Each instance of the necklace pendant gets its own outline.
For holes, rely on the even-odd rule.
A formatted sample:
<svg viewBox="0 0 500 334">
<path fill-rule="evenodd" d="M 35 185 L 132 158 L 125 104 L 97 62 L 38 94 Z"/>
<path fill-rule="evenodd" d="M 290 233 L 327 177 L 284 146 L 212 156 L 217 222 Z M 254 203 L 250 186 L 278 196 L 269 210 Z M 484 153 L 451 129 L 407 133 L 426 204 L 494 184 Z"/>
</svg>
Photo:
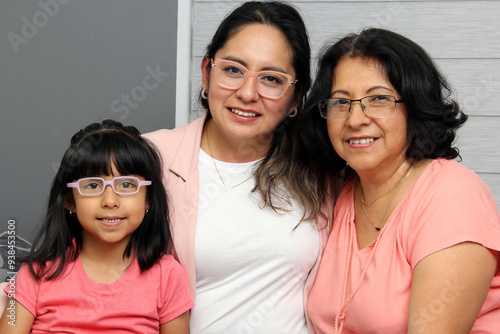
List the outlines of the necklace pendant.
<svg viewBox="0 0 500 334">
<path fill-rule="evenodd" d="M 375 227 L 375 229 L 378 233 L 381 229 L 380 227 Z"/>
<path fill-rule="evenodd" d="M 229 187 L 224 184 L 222 188 L 222 190 L 227 191 L 225 192 L 229 192 L 231 191 L 233 187 Z"/>
</svg>

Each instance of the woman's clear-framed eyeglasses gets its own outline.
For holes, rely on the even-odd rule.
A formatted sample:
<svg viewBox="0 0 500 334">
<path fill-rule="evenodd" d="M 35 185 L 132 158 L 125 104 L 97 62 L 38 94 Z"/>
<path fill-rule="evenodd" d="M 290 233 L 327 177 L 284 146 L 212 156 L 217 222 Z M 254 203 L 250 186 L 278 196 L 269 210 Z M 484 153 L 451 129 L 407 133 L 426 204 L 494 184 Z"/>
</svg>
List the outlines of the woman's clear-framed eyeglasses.
<svg viewBox="0 0 500 334">
<path fill-rule="evenodd" d="M 282 97 L 290 86 L 294 86 L 298 80 L 293 80 L 291 75 L 277 71 L 267 70 L 256 72 L 249 71 L 246 67 L 237 62 L 221 59 L 211 60 L 211 66 L 216 69 L 215 76 L 218 83 L 223 88 L 231 90 L 237 90 L 243 86 L 249 77 L 254 77 L 257 92 L 261 96 L 272 100 L 276 100 Z"/>
<path fill-rule="evenodd" d="M 371 96 L 367 96 L 360 99 L 354 100 L 346 98 L 329 98 L 322 101 L 318 104 L 321 116 L 326 119 L 339 119 L 346 118 L 351 110 L 353 102 L 360 102 L 362 109 L 367 116 L 372 118 L 376 118 L 388 116 L 394 112 L 398 103 L 404 103 L 404 99 L 397 99 L 393 96 L 389 95 L 373 95 Z"/>
<path fill-rule="evenodd" d="M 71 183 L 67 183 L 67 188 L 76 188 L 82 196 L 97 196 L 103 193 L 107 185 L 111 186 L 114 192 L 118 195 L 132 195 L 138 193 L 141 186 L 147 186 L 153 183 L 150 181 L 144 181 L 132 176 L 120 176 L 108 181 L 100 177 L 93 177 L 83 178 Z"/>
</svg>

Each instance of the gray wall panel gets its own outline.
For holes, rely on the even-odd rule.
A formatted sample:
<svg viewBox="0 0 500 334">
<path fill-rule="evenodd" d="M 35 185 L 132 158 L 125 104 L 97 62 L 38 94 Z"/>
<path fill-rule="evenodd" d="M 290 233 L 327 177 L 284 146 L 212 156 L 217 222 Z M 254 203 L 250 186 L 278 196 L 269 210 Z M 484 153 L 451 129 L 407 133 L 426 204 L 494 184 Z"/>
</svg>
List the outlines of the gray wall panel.
<svg viewBox="0 0 500 334">
<path fill-rule="evenodd" d="M 0 232 L 5 230 L 9 219 L 16 220 L 16 230 L 19 236 L 30 238 L 33 227 L 39 223 L 49 192 L 50 184 L 72 134 L 89 123 L 111 118 L 137 127 L 144 132 L 174 126 L 176 50 L 177 1 L 152 0 L 146 1 L 120 0 L 100 1 L 41 0 L 37 1 L 2 1 L 0 5 L 0 111 L 2 118 L 0 124 L 1 155 L 0 176 L 2 183 L 0 203 Z"/>
</svg>

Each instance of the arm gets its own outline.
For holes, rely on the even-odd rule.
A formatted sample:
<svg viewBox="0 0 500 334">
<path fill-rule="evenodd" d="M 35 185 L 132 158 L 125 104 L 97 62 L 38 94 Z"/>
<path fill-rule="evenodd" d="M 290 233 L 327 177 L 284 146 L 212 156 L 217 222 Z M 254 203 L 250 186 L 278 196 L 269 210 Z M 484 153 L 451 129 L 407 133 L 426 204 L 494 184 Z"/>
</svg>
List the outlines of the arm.
<svg viewBox="0 0 500 334">
<path fill-rule="evenodd" d="M 17 302 L 13 299 L 9 299 L 6 307 L 0 319 L 0 333 L 5 334 L 13 334 L 30 333 L 32 325 L 34 320 L 34 316 L 23 306 Z"/>
<path fill-rule="evenodd" d="M 476 319 L 485 300 L 497 267 L 498 257 L 498 252 L 492 251 L 476 243 L 467 242 L 453 246 L 430 255 L 421 260 L 415 267 L 413 276 L 409 306 L 409 320 L 408 333 L 412 334 L 419 333 L 431 334 L 435 333 L 446 334 L 469 333 Z"/>
<path fill-rule="evenodd" d="M 190 318 L 189 311 L 186 311 L 186 312 L 179 316 L 166 323 L 160 325 L 160 334 L 188 334 L 190 333 L 189 322 Z"/>
</svg>

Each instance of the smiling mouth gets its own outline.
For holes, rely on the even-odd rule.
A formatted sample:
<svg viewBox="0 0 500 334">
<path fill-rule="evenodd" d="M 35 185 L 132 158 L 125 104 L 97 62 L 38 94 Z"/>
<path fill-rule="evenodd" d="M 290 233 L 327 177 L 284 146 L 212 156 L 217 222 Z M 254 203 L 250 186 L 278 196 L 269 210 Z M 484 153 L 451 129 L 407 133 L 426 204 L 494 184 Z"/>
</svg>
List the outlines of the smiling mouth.
<svg viewBox="0 0 500 334">
<path fill-rule="evenodd" d="M 258 117 L 259 115 L 260 114 L 249 112 L 245 112 L 237 109 L 231 108 L 230 107 L 230 111 L 235 114 L 246 117 Z"/>
<path fill-rule="evenodd" d="M 373 142 L 374 140 L 374 138 L 365 138 L 363 139 L 351 139 L 347 141 L 351 144 L 368 144 Z"/>
<path fill-rule="evenodd" d="M 100 218 L 102 219 L 98 219 L 105 223 L 117 223 L 121 221 L 123 219 L 121 218 L 114 219 L 110 219 Z"/>
</svg>

